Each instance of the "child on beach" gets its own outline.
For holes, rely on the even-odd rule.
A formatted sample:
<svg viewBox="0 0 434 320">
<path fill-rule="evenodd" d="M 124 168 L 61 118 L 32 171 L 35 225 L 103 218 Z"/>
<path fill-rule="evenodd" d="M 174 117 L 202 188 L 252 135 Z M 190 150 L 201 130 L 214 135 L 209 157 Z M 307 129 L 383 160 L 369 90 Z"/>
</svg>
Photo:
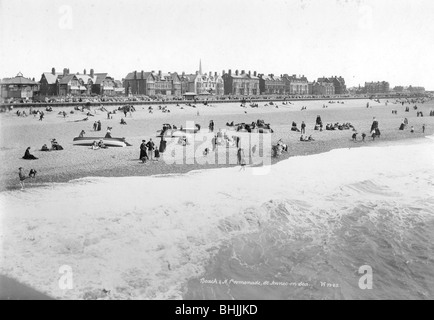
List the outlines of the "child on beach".
<svg viewBox="0 0 434 320">
<path fill-rule="evenodd" d="M 21 188 L 22 191 L 24 188 L 24 180 L 28 178 L 25 176 L 23 172 L 23 168 L 21 166 L 19 169 L 19 172 L 18 172 Z"/>
<path fill-rule="evenodd" d="M 422 127 L 422 131 L 424 134 L 425 128 L 425 124 L 423 124 Z"/>
</svg>

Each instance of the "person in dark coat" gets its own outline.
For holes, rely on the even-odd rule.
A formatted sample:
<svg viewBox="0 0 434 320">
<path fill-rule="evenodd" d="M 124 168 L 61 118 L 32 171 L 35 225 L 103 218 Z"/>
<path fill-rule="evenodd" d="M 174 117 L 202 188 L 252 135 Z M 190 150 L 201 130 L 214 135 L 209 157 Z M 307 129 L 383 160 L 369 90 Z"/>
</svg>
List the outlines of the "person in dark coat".
<svg viewBox="0 0 434 320">
<path fill-rule="evenodd" d="M 147 151 L 146 140 L 142 140 L 142 142 L 140 146 L 140 155 L 139 159 L 142 160 L 143 164 L 148 158 Z"/>
<path fill-rule="evenodd" d="M 24 156 L 22 157 L 23 159 L 32 160 L 39 159 L 31 154 L 30 153 L 30 147 L 28 147 L 25 152 Z"/>
<path fill-rule="evenodd" d="M 97 125 L 97 131 L 101 131 L 101 122 L 102 121 L 98 120 Z"/>
<path fill-rule="evenodd" d="M 148 148 L 149 158 L 150 160 L 154 160 L 154 153 L 155 145 L 151 138 L 150 139 L 146 145 Z"/>
<path fill-rule="evenodd" d="M 373 121 L 373 122 L 371 126 L 371 133 L 374 129 L 375 131 L 378 127 L 378 122 L 374 116 Z"/>
</svg>

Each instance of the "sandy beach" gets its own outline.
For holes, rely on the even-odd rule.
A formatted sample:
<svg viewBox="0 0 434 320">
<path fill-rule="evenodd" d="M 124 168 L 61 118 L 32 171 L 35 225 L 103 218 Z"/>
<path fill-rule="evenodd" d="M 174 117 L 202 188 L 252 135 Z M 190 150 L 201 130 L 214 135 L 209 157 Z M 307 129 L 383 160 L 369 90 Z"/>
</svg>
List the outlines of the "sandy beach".
<svg viewBox="0 0 434 320">
<path fill-rule="evenodd" d="M 226 128 L 226 123 L 231 121 L 248 123 L 261 119 L 270 124 L 274 131 L 271 138 L 273 144 L 280 138 L 289 146 L 289 152 L 272 159 L 272 163 L 291 157 L 325 152 L 333 149 L 380 145 L 393 141 L 422 137 L 434 133 L 434 117 L 429 117 L 429 110 L 434 107 L 434 102 L 417 103 L 418 109 L 414 111 L 413 104 L 395 104 L 391 100 L 386 107 L 385 100 L 378 102 L 363 99 L 343 101 L 345 103 L 327 103 L 330 101 L 297 101 L 287 105 L 277 102 L 275 106 L 259 103 L 259 108 L 241 108 L 239 104 L 230 103 L 206 106 L 198 103 L 195 108 L 184 104 L 167 106 L 171 113 L 162 113 L 155 104 L 153 113 L 148 113 L 148 106 L 136 106 L 136 111 L 125 118 L 127 125 L 120 125 L 120 119 L 125 115 L 119 111 L 111 119 L 107 119 L 107 113 L 92 107 L 94 116 L 90 116 L 88 121 L 77 121 L 86 117 L 87 110 L 70 112 L 74 108 L 53 108 L 53 112 L 45 112 L 44 120 L 40 121 L 37 116 L 19 117 L 15 114 L 17 109 L 0 115 L 0 156 L 2 163 L 0 171 L 1 190 L 19 188 L 17 169 L 22 166 L 26 173 L 32 168 L 38 171 L 36 178 L 26 180 L 26 187 L 33 187 L 52 182 L 66 182 L 70 180 L 85 177 L 108 176 L 112 177 L 127 176 L 142 176 L 172 173 L 183 173 L 193 170 L 232 166 L 228 164 L 167 164 L 162 160 L 143 164 L 139 159 L 139 146 L 142 140 L 152 138 L 159 145 L 156 131 L 161 129 L 163 122 L 185 127 L 187 121 L 193 121 L 201 125 L 202 129 L 207 131 L 209 121 L 213 120 L 215 124 L 215 131 Z M 121 148 L 112 147 L 107 149 L 93 150 L 85 146 L 74 146 L 71 141 L 83 130 L 87 131 L 85 136 L 104 136 L 107 126 L 113 127 L 112 137 L 125 137 L 132 146 Z M 313 131 L 317 114 L 321 116 L 324 124 L 350 122 L 358 131 L 358 142 L 351 141 L 352 130 Z M 315 141 L 311 142 L 299 142 L 300 133 L 289 130 L 293 120 L 299 127 L 303 120 L 306 124 L 306 135 L 312 135 Z M 372 142 L 369 132 L 373 117 L 378 119 L 382 137 Z M 50 146 L 50 142 L 54 137 L 65 150 L 45 152 L 39 151 L 44 143 Z M 39 158 L 38 160 L 22 160 L 25 149 L 30 146 L 32 154 Z M 410 123 L 403 132 L 397 129 L 405 116 Z M 102 121 L 102 129 L 99 133 L 92 130 L 93 123 L 98 120 Z M 361 142 L 361 132 L 367 133 L 366 142 Z M 65 118 L 57 113 L 64 110 L 69 114 Z M 229 154 L 236 154 L 236 148 L 229 148 Z M 423 111 L 424 117 L 417 117 L 417 111 Z M 406 106 L 410 106 L 410 112 L 404 112 Z M 115 110 L 117 107 L 108 107 L 108 110 Z M 410 132 L 410 126 L 414 127 L 414 133 Z M 398 110 L 397 114 L 392 114 L 393 109 Z M 421 131 L 425 123 L 425 134 Z M 302 106 L 306 106 L 307 110 L 301 110 Z M 369 101 L 370 108 L 365 107 Z M 211 152 L 210 157 L 216 156 Z"/>
</svg>

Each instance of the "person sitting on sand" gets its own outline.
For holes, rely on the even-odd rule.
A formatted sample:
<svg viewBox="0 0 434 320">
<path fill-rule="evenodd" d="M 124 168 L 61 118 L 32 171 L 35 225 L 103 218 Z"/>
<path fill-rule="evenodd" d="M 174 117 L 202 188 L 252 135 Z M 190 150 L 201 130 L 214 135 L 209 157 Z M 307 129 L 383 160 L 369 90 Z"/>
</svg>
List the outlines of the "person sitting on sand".
<svg viewBox="0 0 434 320">
<path fill-rule="evenodd" d="M 353 133 L 352 136 L 352 140 L 355 141 L 357 140 L 357 133 Z"/>
<path fill-rule="evenodd" d="M 312 136 L 313 135 L 309 135 L 308 140 L 309 141 L 315 141 Z"/>
<path fill-rule="evenodd" d="M 85 132 L 86 131 L 82 130 L 79 135 L 80 138 L 83 138 L 85 134 Z"/>
<path fill-rule="evenodd" d="M 50 151 L 50 150 L 46 144 L 44 144 L 41 149 L 41 151 Z"/>
<path fill-rule="evenodd" d="M 107 148 L 109 148 L 104 144 L 102 139 L 100 139 L 98 143 L 98 147 L 106 149 Z"/>
<path fill-rule="evenodd" d="M 92 150 L 98 150 L 99 148 L 97 141 L 95 141 L 97 140 L 93 141 L 93 143 L 91 147 Z"/>
<path fill-rule="evenodd" d="M 56 139 L 52 139 L 51 143 L 52 145 L 51 149 L 54 150 L 63 150 L 63 147 L 57 143 L 59 142 L 56 141 Z"/>
<path fill-rule="evenodd" d="M 362 133 L 361 137 L 362 135 L 362 142 L 366 142 L 365 141 L 366 134 L 364 133 Z"/>
<path fill-rule="evenodd" d="M 32 160 L 39 159 L 31 154 L 30 153 L 30 147 L 28 147 L 25 152 L 24 156 L 21 158 L 28 160 Z"/>
<path fill-rule="evenodd" d="M 300 137 L 300 141 L 304 141 L 304 138 L 302 134 Z"/>
<path fill-rule="evenodd" d="M 412 133 L 414 133 L 414 127 L 412 125 L 410 131 Z"/>
<path fill-rule="evenodd" d="M 125 118 L 121 118 L 120 123 L 122 125 L 126 125 L 127 124 L 125 120 L 123 119 Z"/>
</svg>

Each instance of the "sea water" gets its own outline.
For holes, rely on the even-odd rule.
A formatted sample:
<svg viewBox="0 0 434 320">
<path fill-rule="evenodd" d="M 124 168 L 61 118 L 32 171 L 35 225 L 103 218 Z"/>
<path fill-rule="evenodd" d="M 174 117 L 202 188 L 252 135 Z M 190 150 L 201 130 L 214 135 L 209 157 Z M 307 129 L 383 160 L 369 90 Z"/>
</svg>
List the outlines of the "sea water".
<svg viewBox="0 0 434 320">
<path fill-rule="evenodd" d="M 0 226 L 0 273 L 4 274 L 59 299 L 381 299 L 434 299 L 434 142 L 431 138 L 406 144 L 334 150 L 323 154 L 291 158 L 273 165 L 266 175 L 258 175 L 251 169 L 228 168 L 197 171 L 186 174 L 147 177 L 87 178 L 20 191 L 7 191 L 0 194 L 1 215 Z"/>
</svg>

